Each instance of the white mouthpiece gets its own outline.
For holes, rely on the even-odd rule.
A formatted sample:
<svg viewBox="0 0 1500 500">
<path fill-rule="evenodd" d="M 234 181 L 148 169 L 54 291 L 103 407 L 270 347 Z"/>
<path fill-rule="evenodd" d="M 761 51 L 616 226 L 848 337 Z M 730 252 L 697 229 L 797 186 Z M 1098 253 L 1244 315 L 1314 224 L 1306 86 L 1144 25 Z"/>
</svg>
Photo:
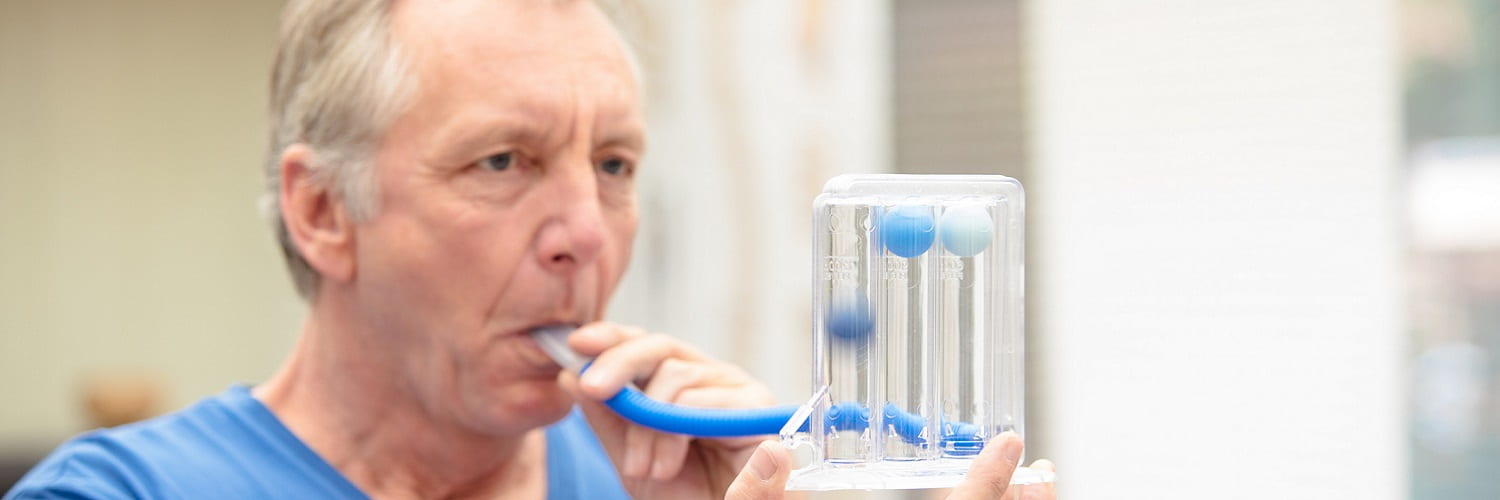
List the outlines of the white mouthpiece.
<svg viewBox="0 0 1500 500">
<path fill-rule="evenodd" d="M 565 369 L 578 372 L 592 359 L 581 356 L 568 346 L 567 337 L 577 328 L 570 325 L 551 325 L 537 328 L 530 331 L 530 335 L 539 345 L 557 364 Z"/>
</svg>

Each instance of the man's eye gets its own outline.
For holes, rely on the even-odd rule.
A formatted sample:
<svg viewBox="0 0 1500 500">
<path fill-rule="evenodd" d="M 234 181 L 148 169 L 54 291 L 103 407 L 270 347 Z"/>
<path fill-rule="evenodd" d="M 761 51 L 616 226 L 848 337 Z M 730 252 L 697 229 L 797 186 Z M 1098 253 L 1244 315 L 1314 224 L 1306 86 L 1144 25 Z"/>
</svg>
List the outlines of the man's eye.
<svg viewBox="0 0 1500 500">
<path fill-rule="evenodd" d="M 619 175 L 629 173 L 629 164 L 625 159 L 613 158 L 604 161 L 599 164 L 599 168 L 607 174 L 614 175 Z"/>
<path fill-rule="evenodd" d="M 480 161 L 479 164 L 482 168 L 493 171 L 504 171 L 510 168 L 514 160 L 513 153 L 507 152 L 490 156 Z"/>
</svg>

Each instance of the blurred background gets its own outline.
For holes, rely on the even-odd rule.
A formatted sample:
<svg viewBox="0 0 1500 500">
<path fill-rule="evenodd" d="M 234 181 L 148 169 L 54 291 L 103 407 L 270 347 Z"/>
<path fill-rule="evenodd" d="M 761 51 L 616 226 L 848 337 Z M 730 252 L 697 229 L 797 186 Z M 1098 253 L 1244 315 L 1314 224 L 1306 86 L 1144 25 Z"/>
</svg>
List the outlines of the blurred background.
<svg viewBox="0 0 1500 500">
<path fill-rule="evenodd" d="M 1500 3 L 1486 0 L 1296 0 L 1095 2 L 1084 0 L 639 0 L 618 9 L 646 71 L 651 145 L 640 186 L 643 221 L 632 268 L 611 309 L 612 318 L 678 335 L 763 377 L 787 404 L 809 394 L 810 203 L 827 178 L 846 172 L 999 173 L 1019 178 L 1028 186 L 1028 455 L 1058 462 L 1062 498 L 1159 499 L 1241 498 L 1500 499 L 1500 126 Z M 263 381 L 289 349 L 303 314 L 269 229 L 255 210 L 263 158 L 266 87 L 280 2 L 149 0 L 122 2 L 0 0 L 0 491 L 63 439 L 79 432 L 171 411 L 237 383 Z M 921 494 L 855 492 L 827 497 L 919 498 Z"/>
</svg>

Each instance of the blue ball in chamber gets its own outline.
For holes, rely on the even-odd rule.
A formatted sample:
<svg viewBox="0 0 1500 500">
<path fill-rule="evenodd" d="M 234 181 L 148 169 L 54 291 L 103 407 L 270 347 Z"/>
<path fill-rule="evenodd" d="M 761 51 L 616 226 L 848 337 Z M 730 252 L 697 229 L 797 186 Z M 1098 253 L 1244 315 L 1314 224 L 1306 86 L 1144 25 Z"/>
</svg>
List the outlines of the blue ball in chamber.
<svg viewBox="0 0 1500 500">
<path fill-rule="evenodd" d="M 993 221 L 985 207 L 968 205 L 948 208 L 942 215 L 940 232 L 943 245 L 950 253 L 962 257 L 972 257 L 985 250 L 992 241 Z"/>
<path fill-rule="evenodd" d="M 943 431 L 941 439 L 941 446 L 945 455 L 950 456 L 972 456 L 977 455 L 983 450 L 985 443 L 981 433 L 981 428 L 974 424 L 959 422 L 952 422 L 944 421 L 943 426 Z"/>
<path fill-rule="evenodd" d="M 906 205 L 887 210 L 880 218 L 878 229 L 882 243 L 887 250 L 900 257 L 911 258 L 919 256 L 927 251 L 932 245 L 936 237 L 936 226 L 932 213 L 932 208 L 928 206 Z"/>
<path fill-rule="evenodd" d="M 837 403 L 830 406 L 826 413 L 826 425 L 836 431 L 861 431 L 869 427 L 870 415 L 869 409 L 858 402 L 847 401 L 841 403 Z"/>
<path fill-rule="evenodd" d="M 873 330 L 874 322 L 868 301 L 863 295 L 856 293 L 834 298 L 824 319 L 825 329 L 833 338 L 851 341 L 863 340 Z"/>
</svg>

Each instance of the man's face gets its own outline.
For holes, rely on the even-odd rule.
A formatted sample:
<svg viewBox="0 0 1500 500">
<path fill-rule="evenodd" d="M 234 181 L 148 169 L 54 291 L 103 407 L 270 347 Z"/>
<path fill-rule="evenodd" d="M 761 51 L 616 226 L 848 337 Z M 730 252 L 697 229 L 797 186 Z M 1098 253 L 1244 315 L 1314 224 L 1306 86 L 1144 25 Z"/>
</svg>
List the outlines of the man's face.
<svg viewBox="0 0 1500 500">
<path fill-rule="evenodd" d="M 524 332 L 537 325 L 562 322 L 581 323 L 600 318 L 628 260 L 637 221 L 633 170 L 644 146 L 636 85 L 624 49 L 607 21 L 590 2 L 459 0 L 401 3 L 393 17 L 392 33 L 420 83 L 407 112 L 393 122 L 376 154 L 381 206 L 376 216 L 357 225 L 354 289 L 363 319 L 376 331 L 371 340 L 404 375 L 403 388 L 417 395 L 431 413 L 486 432 L 514 432 L 556 421 L 572 406 L 555 384 L 557 369 Z"/>
</svg>

